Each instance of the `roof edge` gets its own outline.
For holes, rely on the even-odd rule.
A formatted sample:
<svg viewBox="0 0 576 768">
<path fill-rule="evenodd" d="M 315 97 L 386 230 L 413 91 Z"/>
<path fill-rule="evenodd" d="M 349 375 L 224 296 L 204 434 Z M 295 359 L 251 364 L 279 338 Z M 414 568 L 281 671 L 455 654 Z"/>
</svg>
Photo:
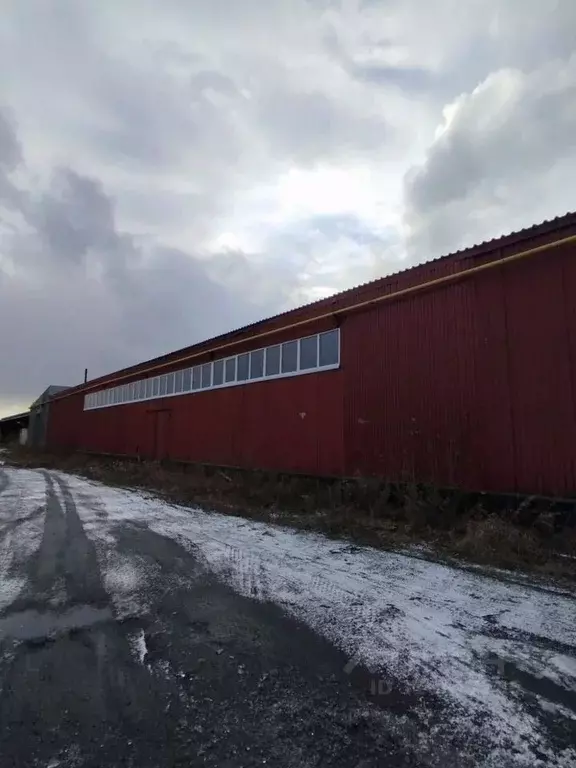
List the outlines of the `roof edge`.
<svg viewBox="0 0 576 768">
<path fill-rule="evenodd" d="M 401 276 L 438 264 L 445 263 L 452 260 L 460 262 L 466 259 L 484 255 L 496 250 L 512 247 L 532 238 L 544 236 L 557 232 L 563 228 L 576 227 L 576 210 L 511 233 L 494 238 L 406 268 L 358 285 L 324 298 L 269 317 L 165 354 L 109 373 L 56 394 L 55 399 L 59 399 L 91 390 L 99 383 L 105 385 L 110 378 L 127 377 L 156 366 L 168 365 L 195 351 L 209 353 L 212 347 L 229 341 L 234 343 L 237 337 L 244 337 L 247 332 L 265 331 L 267 325 L 272 325 L 282 318 L 286 319 L 295 318 L 300 314 L 310 314 L 310 322 L 314 320 L 313 310 L 327 309 L 345 297 L 351 297 L 369 287 L 384 286 Z M 283 330 L 281 325 L 276 331 Z"/>
</svg>

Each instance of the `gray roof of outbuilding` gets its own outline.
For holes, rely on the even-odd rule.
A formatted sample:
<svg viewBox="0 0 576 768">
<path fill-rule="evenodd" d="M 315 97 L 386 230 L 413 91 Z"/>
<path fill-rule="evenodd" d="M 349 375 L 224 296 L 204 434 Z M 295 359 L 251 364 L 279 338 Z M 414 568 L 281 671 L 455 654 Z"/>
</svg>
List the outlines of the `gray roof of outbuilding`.
<svg viewBox="0 0 576 768">
<path fill-rule="evenodd" d="M 37 405 L 47 401 L 50 397 L 63 391 L 69 388 L 68 386 L 56 385 L 51 385 L 32 403 L 31 408 Z"/>
<path fill-rule="evenodd" d="M 28 420 L 29 416 L 29 411 L 21 413 L 15 414 L 6 417 L 0 418 L 0 424 L 5 424 L 7 423 Z"/>
</svg>

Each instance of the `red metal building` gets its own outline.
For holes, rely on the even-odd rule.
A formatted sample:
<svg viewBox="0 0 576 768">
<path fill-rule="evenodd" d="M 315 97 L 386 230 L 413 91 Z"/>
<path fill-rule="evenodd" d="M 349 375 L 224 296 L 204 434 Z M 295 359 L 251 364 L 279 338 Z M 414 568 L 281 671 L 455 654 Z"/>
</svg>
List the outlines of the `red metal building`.
<svg viewBox="0 0 576 768">
<path fill-rule="evenodd" d="M 325 475 L 375 475 L 395 480 L 409 479 L 475 490 L 576 495 L 576 214 L 569 215 L 422 265 L 68 390 L 53 401 L 47 439 L 50 447 Z"/>
</svg>

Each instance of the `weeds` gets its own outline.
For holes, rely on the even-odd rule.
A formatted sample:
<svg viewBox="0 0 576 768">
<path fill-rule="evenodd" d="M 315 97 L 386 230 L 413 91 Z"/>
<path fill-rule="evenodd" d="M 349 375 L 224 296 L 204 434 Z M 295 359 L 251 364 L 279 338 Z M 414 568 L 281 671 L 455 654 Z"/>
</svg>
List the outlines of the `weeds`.
<svg viewBox="0 0 576 768">
<path fill-rule="evenodd" d="M 324 533 L 330 536 L 350 538 L 362 544 L 395 549 L 423 544 L 437 555 L 508 568 L 521 568 L 576 581 L 576 516 L 574 510 L 555 511 L 549 502 L 528 498 L 489 509 L 478 495 L 460 492 L 442 493 L 435 487 L 410 481 L 398 484 L 374 478 L 337 480 L 305 477 L 269 472 L 236 470 L 179 463 L 166 464 L 83 454 L 63 455 L 39 454 L 15 445 L 8 454 L 8 461 L 22 466 L 58 468 L 110 484 L 149 490 L 179 504 L 200 506 L 217 511 Z"/>
</svg>

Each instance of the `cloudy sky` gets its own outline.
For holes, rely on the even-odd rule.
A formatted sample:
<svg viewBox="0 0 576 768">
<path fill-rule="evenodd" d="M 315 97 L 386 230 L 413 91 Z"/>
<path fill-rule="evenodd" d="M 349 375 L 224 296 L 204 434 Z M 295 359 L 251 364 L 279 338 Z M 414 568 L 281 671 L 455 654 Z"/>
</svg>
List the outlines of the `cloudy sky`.
<svg viewBox="0 0 576 768">
<path fill-rule="evenodd" d="M 0 415 L 25 407 L 49 384 L 78 384 L 87 366 L 92 377 L 188 344 L 365 281 L 576 208 L 576 2 L 568 0 L 126 0 L 3 0 L 0 18 Z"/>
</svg>

